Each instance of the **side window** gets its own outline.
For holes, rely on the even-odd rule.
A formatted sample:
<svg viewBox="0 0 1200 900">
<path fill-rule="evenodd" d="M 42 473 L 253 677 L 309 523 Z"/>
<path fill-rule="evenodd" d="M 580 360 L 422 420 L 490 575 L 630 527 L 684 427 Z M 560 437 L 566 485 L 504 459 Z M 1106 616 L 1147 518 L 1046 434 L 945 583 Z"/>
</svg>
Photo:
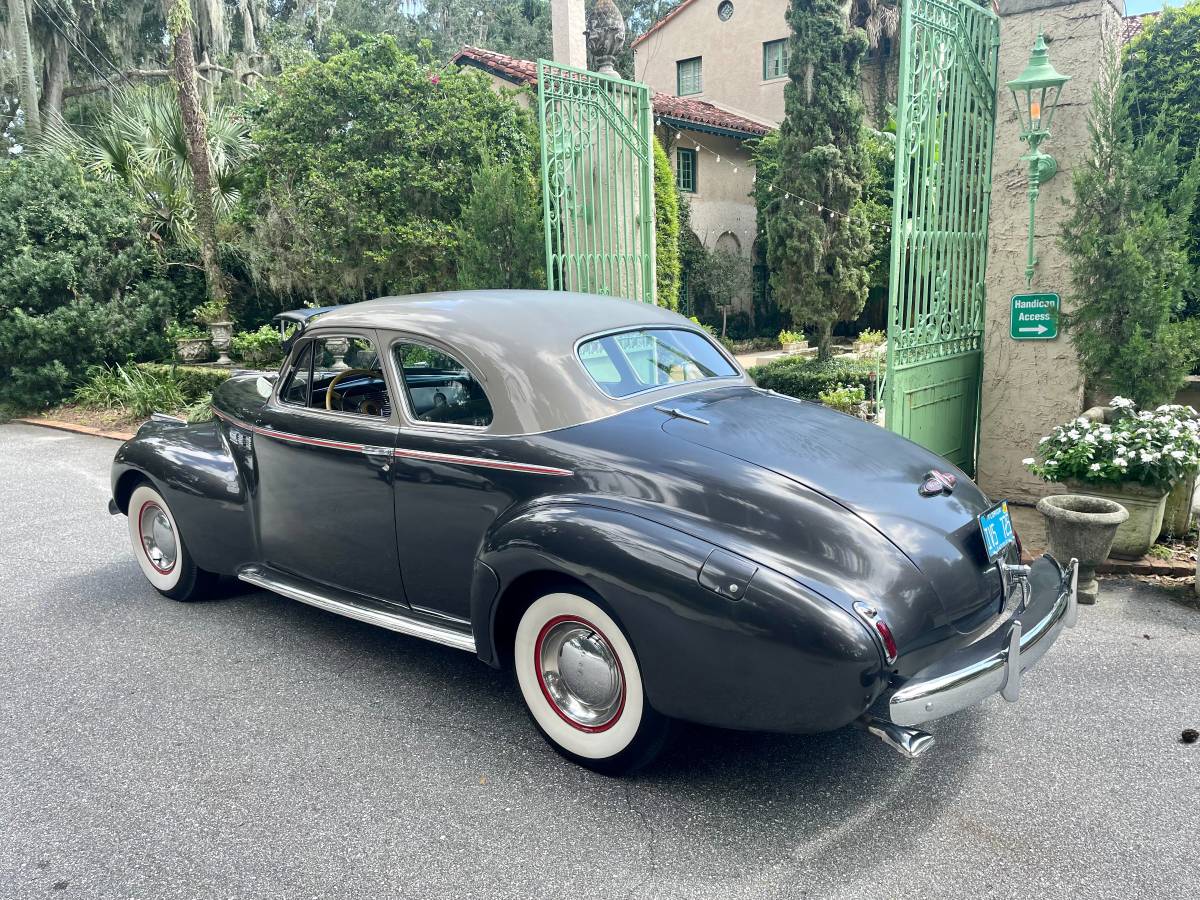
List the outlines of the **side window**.
<svg viewBox="0 0 1200 900">
<path fill-rule="evenodd" d="M 356 336 L 329 336 L 315 338 L 310 344 L 313 353 L 312 384 L 308 404 L 310 408 L 378 417 L 388 417 L 391 410 L 386 381 L 380 363 L 379 355 L 372 342 L 365 338 Z"/>
<path fill-rule="evenodd" d="M 284 388 L 280 395 L 282 402 L 295 405 L 306 406 L 308 402 L 308 390 L 311 376 L 312 344 L 306 343 L 297 358 L 295 363 L 289 370 Z"/>
<path fill-rule="evenodd" d="M 492 409 L 481 385 L 466 367 L 451 356 L 434 347 L 416 342 L 400 342 L 393 346 L 397 367 L 401 372 L 410 410 L 417 421 L 482 427 L 491 424 L 493 416 Z"/>
<path fill-rule="evenodd" d="M 391 409 L 386 382 L 375 348 L 369 340 L 359 337 L 320 337 L 306 342 L 287 374 L 279 397 L 283 403 L 315 409 L 343 412 L 379 417 L 389 417 Z"/>
</svg>

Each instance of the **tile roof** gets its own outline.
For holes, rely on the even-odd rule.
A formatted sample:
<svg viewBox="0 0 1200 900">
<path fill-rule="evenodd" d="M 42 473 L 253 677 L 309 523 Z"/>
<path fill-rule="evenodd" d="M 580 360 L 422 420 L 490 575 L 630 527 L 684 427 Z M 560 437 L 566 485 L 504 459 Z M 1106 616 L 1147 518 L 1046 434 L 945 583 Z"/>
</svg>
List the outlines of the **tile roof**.
<svg viewBox="0 0 1200 900">
<path fill-rule="evenodd" d="M 738 137 L 759 137 L 772 130 L 770 126 L 725 109 L 708 101 L 685 98 L 658 92 L 653 92 L 652 103 L 655 115 L 674 126 Z M 514 84 L 532 86 L 537 82 L 536 65 L 533 61 L 516 58 L 485 49 L 463 46 L 453 61 L 459 65 L 468 65 L 485 70 Z"/>
<path fill-rule="evenodd" d="M 1122 18 L 1119 32 L 1121 45 L 1127 44 L 1142 31 L 1147 24 L 1159 15 L 1159 12 L 1151 12 L 1140 15 L 1128 16 Z"/>
</svg>

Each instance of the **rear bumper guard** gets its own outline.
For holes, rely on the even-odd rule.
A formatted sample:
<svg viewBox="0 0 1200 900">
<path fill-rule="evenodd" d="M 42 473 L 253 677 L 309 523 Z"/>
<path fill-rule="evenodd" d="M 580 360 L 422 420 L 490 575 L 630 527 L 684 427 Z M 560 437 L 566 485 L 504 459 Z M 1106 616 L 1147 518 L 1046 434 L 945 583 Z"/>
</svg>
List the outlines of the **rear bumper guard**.
<svg viewBox="0 0 1200 900">
<path fill-rule="evenodd" d="M 1073 558 L 1065 568 L 1048 554 L 1033 563 L 1029 577 L 1029 602 L 1014 613 L 1010 621 L 974 644 L 968 646 L 916 674 L 892 694 L 887 704 L 887 719 L 896 725 L 911 726 L 948 715 L 974 705 L 998 692 L 1010 703 L 1019 700 L 1022 675 L 1036 664 L 1055 642 L 1064 627 L 1073 627 L 1077 617 L 1078 563 Z"/>
</svg>

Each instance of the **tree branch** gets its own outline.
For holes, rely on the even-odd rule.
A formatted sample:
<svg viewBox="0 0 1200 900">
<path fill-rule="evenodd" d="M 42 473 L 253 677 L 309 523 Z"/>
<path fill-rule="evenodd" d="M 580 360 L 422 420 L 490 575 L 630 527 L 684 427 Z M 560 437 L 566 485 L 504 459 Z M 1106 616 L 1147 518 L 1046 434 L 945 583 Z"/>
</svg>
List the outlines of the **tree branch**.
<svg viewBox="0 0 1200 900">
<path fill-rule="evenodd" d="M 121 73 L 121 77 L 128 80 L 140 79 L 167 78 L 171 76 L 171 70 L 165 69 L 131 69 Z M 111 87 L 108 82 L 66 87 L 62 93 L 63 99 L 105 90 Z M 208 62 L 196 64 L 196 72 L 218 72 L 234 76 L 238 74 L 234 69 L 215 63 Z M 244 84 L 249 77 L 263 77 L 258 70 L 249 69 L 241 73 L 239 80 Z"/>
</svg>

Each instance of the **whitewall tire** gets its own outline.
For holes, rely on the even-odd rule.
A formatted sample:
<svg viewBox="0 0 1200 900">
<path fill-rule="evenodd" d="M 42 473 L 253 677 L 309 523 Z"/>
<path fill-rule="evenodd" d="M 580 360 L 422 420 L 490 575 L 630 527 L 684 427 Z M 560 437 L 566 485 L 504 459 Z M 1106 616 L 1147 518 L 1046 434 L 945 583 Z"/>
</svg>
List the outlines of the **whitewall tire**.
<svg viewBox="0 0 1200 900">
<path fill-rule="evenodd" d="M 140 484 L 131 494 L 127 511 L 128 524 L 133 553 L 143 573 L 152 586 L 163 595 L 178 600 L 194 600 L 206 593 L 215 580 L 215 576 L 196 567 L 190 556 L 171 509 L 158 491 L 148 484 Z"/>
<path fill-rule="evenodd" d="M 598 604 L 576 593 L 556 592 L 539 597 L 522 615 L 514 639 L 514 665 L 520 690 L 533 720 L 545 738 L 564 756 L 592 769 L 612 774 L 630 772 L 648 763 L 665 745 L 669 722 L 650 707 L 646 700 L 641 673 L 634 651 L 622 629 Z"/>
</svg>

